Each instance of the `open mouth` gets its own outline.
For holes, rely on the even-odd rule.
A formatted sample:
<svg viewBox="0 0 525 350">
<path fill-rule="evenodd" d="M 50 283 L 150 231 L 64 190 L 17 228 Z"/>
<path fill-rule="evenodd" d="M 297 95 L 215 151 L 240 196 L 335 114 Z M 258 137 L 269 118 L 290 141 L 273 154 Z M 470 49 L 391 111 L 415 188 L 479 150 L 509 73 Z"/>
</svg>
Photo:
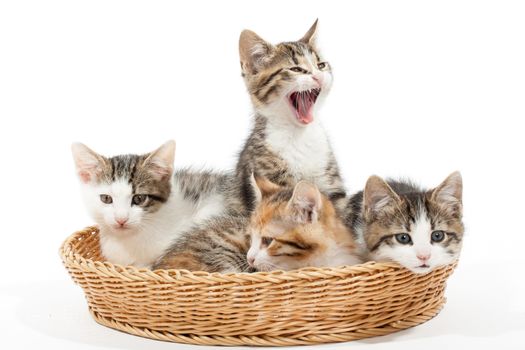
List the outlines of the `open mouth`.
<svg viewBox="0 0 525 350">
<path fill-rule="evenodd" d="M 425 269 L 431 267 L 429 265 L 423 264 L 416 267 L 421 268 Z"/>
<path fill-rule="evenodd" d="M 313 107 L 321 91 L 320 87 L 308 90 L 302 91 L 296 91 L 289 94 L 288 98 L 296 117 L 299 122 L 306 125 L 312 122 L 314 117 L 313 114 Z"/>
</svg>

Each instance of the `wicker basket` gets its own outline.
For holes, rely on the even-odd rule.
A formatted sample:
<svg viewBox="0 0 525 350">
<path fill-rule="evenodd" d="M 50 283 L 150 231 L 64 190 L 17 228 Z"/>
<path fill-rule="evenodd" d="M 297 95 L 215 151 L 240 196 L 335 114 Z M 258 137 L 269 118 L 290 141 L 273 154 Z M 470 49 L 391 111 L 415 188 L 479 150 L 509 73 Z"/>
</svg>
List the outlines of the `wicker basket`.
<svg viewBox="0 0 525 350">
<path fill-rule="evenodd" d="M 446 281 L 453 271 L 456 264 L 440 268 L 427 275 L 416 275 L 397 265 L 372 262 L 356 266 L 339 268 L 308 268 L 286 272 L 223 274 L 177 270 L 150 270 L 119 266 L 103 261 L 100 254 L 97 228 L 89 227 L 70 236 L 61 246 L 60 255 L 73 280 L 84 289 L 91 314 L 98 323 L 132 334 L 160 340 L 203 345 L 240 345 L 283 346 L 347 341 L 388 334 L 420 324 L 435 316 L 443 306 Z"/>
</svg>

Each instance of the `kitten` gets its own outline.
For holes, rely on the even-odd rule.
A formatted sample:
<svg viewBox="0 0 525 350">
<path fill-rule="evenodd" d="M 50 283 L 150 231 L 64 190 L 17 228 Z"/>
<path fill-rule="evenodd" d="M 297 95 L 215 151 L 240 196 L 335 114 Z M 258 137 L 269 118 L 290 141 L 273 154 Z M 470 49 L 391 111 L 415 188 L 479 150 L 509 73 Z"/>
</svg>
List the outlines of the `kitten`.
<svg viewBox="0 0 525 350">
<path fill-rule="evenodd" d="M 72 144 L 72 150 L 86 205 L 90 214 L 100 229 L 100 240 L 102 255 L 111 262 L 122 265 L 133 265 L 137 267 L 149 267 L 183 231 L 213 216 L 220 215 L 228 211 L 234 212 L 241 204 L 234 201 L 230 191 L 231 175 L 206 172 L 194 172 L 187 170 L 173 171 L 175 141 L 169 141 L 153 152 L 143 155 L 123 155 L 107 158 L 78 143 Z"/>
<path fill-rule="evenodd" d="M 185 233 L 155 265 L 154 269 L 167 269 L 171 268 L 226 273 L 237 272 L 266 271 L 276 269 L 288 270 L 308 266 L 334 266 L 354 264 L 361 262 L 355 253 L 357 247 L 348 229 L 338 217 L 332 204 L 313 184 L 302 181 L 293 188 L 283 188 L 264 179 L 252 180 L 251 184 L 256 195 L 256 208 L 250 218 L 242 217 L 224 217 L 212 219 L 201 228 Z"/>
<path fill-rule="evenodd" d="M 321 56 L 315 44 L 317 20 L 306 34 L 298 41 L 280 43 L 276 45 L 267 42 L 252 31 L 245 30 L 240 34 L 239 47 L 242 74 L 255 110 L 255 124 L 240 154 L 236 169 L 238 180 L 242 185 L 241 195 L 249 211 L 253 210 L 255 195 L 249 180 L 253 172 L 257 177 L 264 177 L 281 186 L 293 186 L 300 180 L 307 180 L 317 185 L 330 199 L 341 203 L 346 194 L 335 157 L 325 131 L 318 118 L 319 108 L 329 91 L 332 83 L 331 67 Z"/>
<path fill-rule="evenodd" d="M 361 262 L 352 233 L 338 216 L 332 203 L 326 196 L 322 195 L 316 186 L 306 181 L 300 181 L 293 190 L 282 190 L 268 182 L 259 182 L 259 188 L 261 201 L 250 222 L 251 246 L 247 255 L 248 263 L 259 271 L 280 270 L 290 270 L 309 266 L 318 267 L 353 265 Z"/>
<path fill-rule="evenodd" d="M 379 177 L 373 176 L 368 179 L 364 191 L 353 196 L 349 203 L 349 213 L 348 220 L 361 239 L 370 259 L 377 261 L 394 261 L 416 273 L 428 273 L 437 267 L 449 264 L 458 258 L 461 250 L 464 228 L 462 221 L 462 179 L 459 172 L 454 172 L 442 183 L 435 189 L 425 191 L 406 181 L 390 181 L 386 182 Z"/>
</svg>

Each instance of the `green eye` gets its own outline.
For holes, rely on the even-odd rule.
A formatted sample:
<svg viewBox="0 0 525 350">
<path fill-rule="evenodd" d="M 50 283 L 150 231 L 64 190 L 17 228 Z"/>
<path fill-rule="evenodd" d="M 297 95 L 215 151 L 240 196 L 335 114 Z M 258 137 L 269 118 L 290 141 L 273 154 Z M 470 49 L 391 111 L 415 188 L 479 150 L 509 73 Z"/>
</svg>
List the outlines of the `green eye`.
<svg viewBox="0 0 525 350">
<path fill-rule="evenodd" d="M 290 70 L 294 72 L 303 73 L 304 73 L 307 71 L 302 68 L 297 66 L 294 67 L 291 67 Z"/>
<path fill-rule="evenodd" d="M 327 67 L 327 63 L 325 62 L 319 62 L 321 63 L 317 63 L 319 64 L 317 65 L 320 70 L 321 68 L 321 70 Z"/>
<path fill-rule="evenodd" d="M 100 199 L 103 203 L 107 204 L 111 204 L 112 202 L 112 197 L 108 195 L 104 194 L 102 194 L 100 195 Z"/>
<path fill-rule="evenodd" d="M 132 199 L 132 204 L 137 205 L 141 205 L 145 204 L 145 203 L 148 198 L 148 196 L 146 195 L 134 195 Z"/>
<path fill-rule="evenodd" d="M 444 240 L 446 234 L 444 231 L 438 230 L 432 232 L 431 237 L 432 242 L 440 242 Z"/>
<path fill-rule="evenodd" d="M 269 237 L 262 237 L 261 240 L 262 245 L 264 246 L 268 246 L 273 242 L 273 238 Z"/>
<path fill-rule="evenodd" d="M 396 234 L 395 237 L 397 241 L 401 244 L 405 244 L 404 245 L 412 243 L 411 237 L 409 234 L 405 233 L 400 233 L 402 234 Z"/>
</svg>

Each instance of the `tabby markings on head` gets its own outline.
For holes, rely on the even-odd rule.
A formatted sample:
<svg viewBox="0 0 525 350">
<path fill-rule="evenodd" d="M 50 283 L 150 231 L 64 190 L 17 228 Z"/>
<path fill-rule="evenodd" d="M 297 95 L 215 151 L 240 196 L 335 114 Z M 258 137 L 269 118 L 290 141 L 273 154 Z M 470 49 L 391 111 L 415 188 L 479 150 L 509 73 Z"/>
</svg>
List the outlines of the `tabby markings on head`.
<svg viewBox="0 0 525 350">
<path fill-rule="evenodd" d="M 377 261 L 395 261 L 417 273 L 426 273 L 437 267 L 451 263 L 458 258 L 461 250 L 464 228 L 462 221 L 462 179 L 459 172 L 455 172 L 436 188 L 428 191 L 421 190 L 409 183 L 405 182 L 390 181 L 386 182 L 377 176 L 370 177 L 363 193 L 363 212 L 360 224 L 365 242 L 371 258 Z"/>
</svg>

